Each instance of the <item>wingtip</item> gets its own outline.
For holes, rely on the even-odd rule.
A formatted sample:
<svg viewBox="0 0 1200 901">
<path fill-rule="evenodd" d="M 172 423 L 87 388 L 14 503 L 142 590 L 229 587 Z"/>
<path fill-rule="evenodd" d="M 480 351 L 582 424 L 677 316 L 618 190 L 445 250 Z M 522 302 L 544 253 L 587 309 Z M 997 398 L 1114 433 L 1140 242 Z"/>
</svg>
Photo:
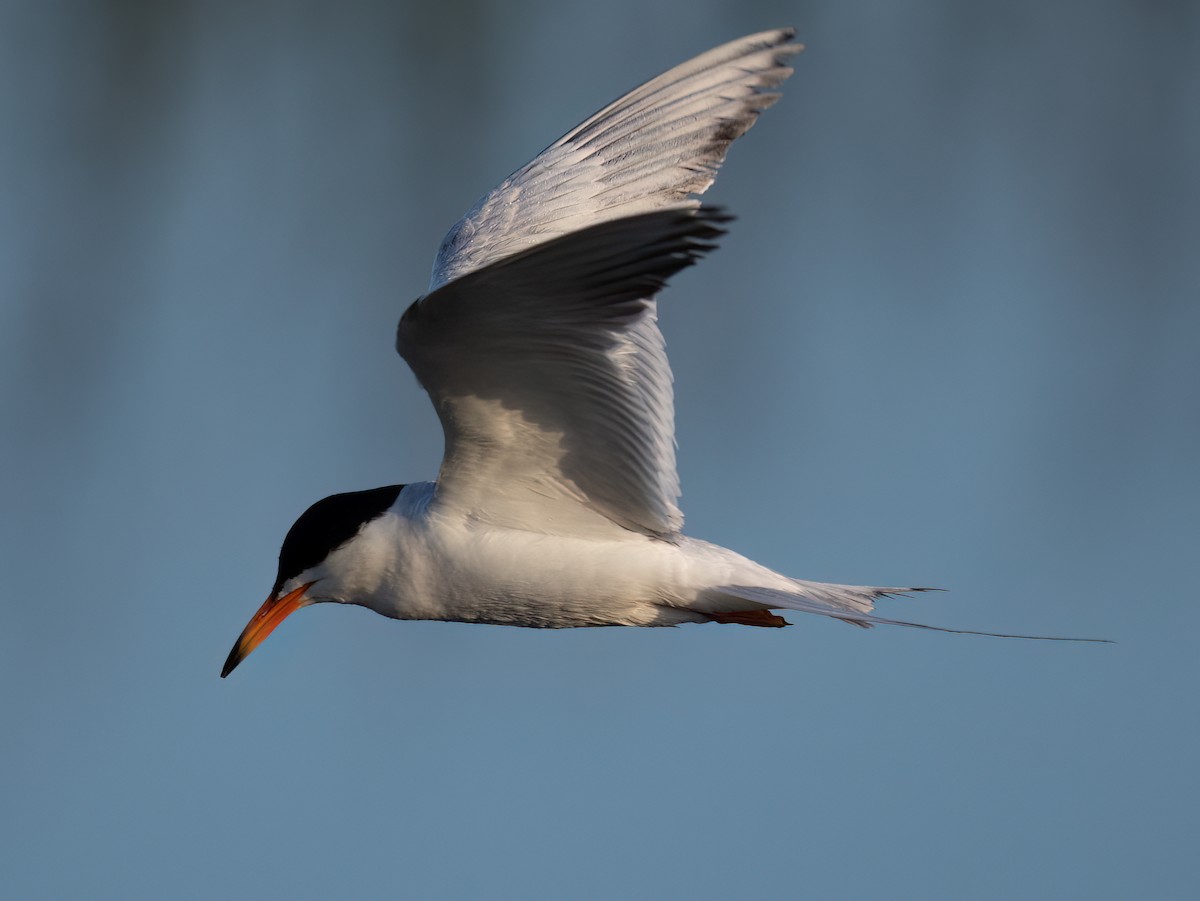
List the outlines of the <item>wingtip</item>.
<svg viewBox="0 0 1200 901">
<path fill-rule="evenodd" d="M 694 216 L 704 223 L 711 226 L 720 234 L 724 234 L 727 230 L 720 227 L 736 220 L 737 216 L 721 206 L 704 204 L 695 210 Z"/>
<path fill-rule="evenodd" d="M 789 44 L 794 41 L 797 33 L 796 27 L 792 25 L 785 25 L 747 36 L 747 40 L 760 42 L 768 46 Z M 802 47 L 798 43 L 791 46 Z"/>
<path fill-rule="evenodd" d="M 797 29 L 793 26 L 784 26 L 770 33 L 774 35 L 775 39 L 771 43 L 777 45 L 779 50 L 790 56 L 801 52 L 806 49 L 804 44 L 795 40 L 797 33 Z"/>
</svg>

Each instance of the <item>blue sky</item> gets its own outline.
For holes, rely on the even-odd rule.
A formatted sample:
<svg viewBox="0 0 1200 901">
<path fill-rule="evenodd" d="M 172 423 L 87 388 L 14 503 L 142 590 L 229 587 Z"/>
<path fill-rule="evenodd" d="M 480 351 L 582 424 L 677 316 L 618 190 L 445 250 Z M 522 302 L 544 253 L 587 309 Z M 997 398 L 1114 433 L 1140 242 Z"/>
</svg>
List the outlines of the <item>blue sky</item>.
<svg viewBox="0 0 1200 901">
<path fill-rule="evenodd" d="M 0 865 L 13 898 L 83 898 L 1184 898 L 1194 893 L 1197 724 L 1193 713 L 1200 305 L 1200 72 L 1197 13 L 1189 4 L 925 3 L 460 4 L 437 12 L 403 4 L 7 4 L 0 14 L 0 378 L 2 522 Z M 794 628 L 540 631 L 384 620 L 360 609 L 313 607 L 290 619 L 227 681 L 216 677 L 234 638 L 270 588 L 281 537 L 308 504 L 329 493 L 434 477 L 442 446 L 435 416 L 390 343 L 396 317 L 424 288 L 440 237 L 477 197 L 576 122 L 643 79 L 728 38 L 793 23 L 807 46 L 781 101 L 735 149 L 709 197 L 739 216 L 718 252 L 672 282 L 661 311 L 674 366 L 686 530 L 801 578 L 946 587 L 949 593 L 888 602 L 880 612 L 948 627 L 1113 638 L 1115 646 L 1014 642 L 794 618 Z"/>
</svg>

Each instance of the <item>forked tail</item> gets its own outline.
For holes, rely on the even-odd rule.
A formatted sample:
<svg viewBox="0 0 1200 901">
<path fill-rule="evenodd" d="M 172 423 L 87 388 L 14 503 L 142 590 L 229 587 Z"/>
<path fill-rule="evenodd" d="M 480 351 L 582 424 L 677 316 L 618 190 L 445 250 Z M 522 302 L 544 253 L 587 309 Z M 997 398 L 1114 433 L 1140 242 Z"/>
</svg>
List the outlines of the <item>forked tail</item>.
<svg viewBox="0 0 1200 901">
<path fill-rule="evenodd" d="M 1014 634 L 948 628 L 881 617 L 872 614 L 876 599 L 942 589 L 915 587 L 900 588 L 890 587 L 856 586 L 789 580 L 794 588 L 785 589 L 740 585 L 722 586 L 704 591 L 701 605 L 713 622 L 763 626 L 784 626 L 790 624 L 770 610 L 788 610 L 831 617 L 867 629 L 877 624 L 894 625 L 950 633 L 1033 640 L 1112 643 L 1106 639 Z M 746 609 L 747 602 L 761 607 Z"/>
</svg>

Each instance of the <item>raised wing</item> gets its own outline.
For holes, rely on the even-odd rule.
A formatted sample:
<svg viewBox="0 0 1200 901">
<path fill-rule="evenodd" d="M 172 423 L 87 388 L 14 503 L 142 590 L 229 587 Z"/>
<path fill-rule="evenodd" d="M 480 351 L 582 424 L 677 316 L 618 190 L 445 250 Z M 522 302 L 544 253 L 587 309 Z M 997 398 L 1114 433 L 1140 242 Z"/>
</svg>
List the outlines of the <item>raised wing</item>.
<svg viewBox="0 0 1200 901">
<path fill-rule="evenodd" d="M 712 209 L 684 206 L 614 220 L 565 235 L 462 276 L 414 303 L 399 321 L 397 347 L 431 397 L 445 430 L 446 446 L 435 501 L 493 524 L 549 533 L 580 535 L 620 527 L 666 538 L 682 526 L 674 459 L 671 378 L 653 299 L 669 277 L 711 249 L 727 217 Z"/>
<path fill-rule="evenodd" d="M 778 29 L 741 38 L 697 56 L 633 90 L 576 127 L 482 198 L 445 236 L 434 265 L 429 291 L 501 258 L 598 222 L 682 204 L 700 205 L 694 196 L 710 187 L 732 141 L 747 131 L 779 95 L 771 91 L 792 73 L 786 62 L 803 47 L 791 43 L 793 29 Z"/>
</svg>

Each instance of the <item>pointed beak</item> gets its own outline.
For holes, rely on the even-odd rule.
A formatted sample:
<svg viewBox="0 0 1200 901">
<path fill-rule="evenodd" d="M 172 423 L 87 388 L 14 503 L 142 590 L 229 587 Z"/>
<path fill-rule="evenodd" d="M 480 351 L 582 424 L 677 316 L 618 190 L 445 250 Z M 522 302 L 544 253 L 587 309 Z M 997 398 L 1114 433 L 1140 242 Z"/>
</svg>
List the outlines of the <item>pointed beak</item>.
<svg viewBox="0 0 1200 901">
<path fill-rule="evenodd" d="M 223 679 L 270 634 L 286 617 L 296 610 L 312 602 L 306 596 L 306 592 L 316 582 L 309 582 L 279 598 L 269 597 L 243 630 L 228 657 L 221 673 Z"/>
</svg>

